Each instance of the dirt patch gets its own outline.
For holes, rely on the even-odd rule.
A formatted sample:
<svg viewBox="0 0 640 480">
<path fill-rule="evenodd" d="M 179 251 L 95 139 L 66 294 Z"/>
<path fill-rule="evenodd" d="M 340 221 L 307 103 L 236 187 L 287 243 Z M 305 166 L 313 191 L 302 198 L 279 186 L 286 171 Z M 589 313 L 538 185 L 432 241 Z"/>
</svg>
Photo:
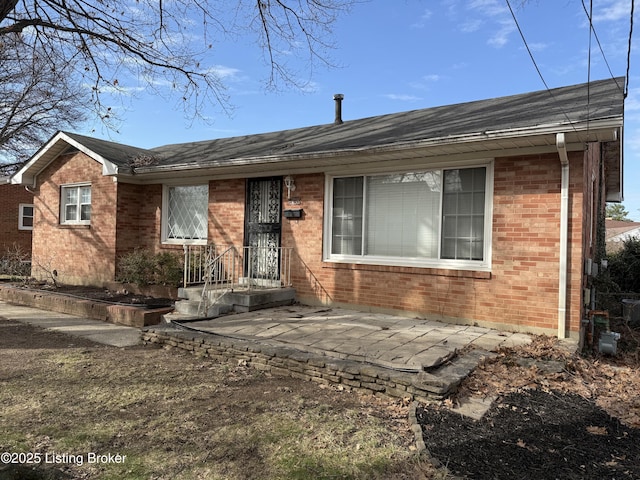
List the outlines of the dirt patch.
<svg viewBox="0 0 640 480">
<path fill-rule="evenodd" d="M 538 390 L 527 390 L 502 396 L 480 421 L 475 421 L 454 412 L 447 408 L 429 407 L 417 410 L 417 417 L 423 426 L 425 443 L 431 454 L 445 464 L 454 473 L 476 479 L 510 480 L 516 478 L 524 480 L 537 480 L 546 478 L 579 479 L 640 479 L 640 465 L 638 461 L 640 453 L 640 430 L 624 426 L 592 402 L 578 395 Z"/>
<path fill-rule="evenodd" d="M 267 375 L 237 363 L 219 364 L 187 354 L 146 347 L 119 348 L 100 346 L 87 340 L 47 331 L 0 318 L 0 452 L 39 453 L 42 459 L 56 460 L 55 455 L 69 455 L 61 462 L 0 465 L 0 478 L 72 478 L 183 479 L 206 478 L 236 479 L 305 478 L 432 478 L 437 472 L 413 452 L 414 437 L 407 423 L 407 405 L 326 387 L 314 383 Z M 89 452 L 126 456 L 126 462 L 92 464 L 87 461 Z"/>
<path fill-rule="evenodd" d="M 431 454 L 456 474 L 479 479 L 537 479 L 541 478 L 596 479 L 609 478 L 640 479 L 640 396 L 640 373 L 635 339 L 639 332 L 628 330 L 619 357 L 580 356 L 565 349 L 552 337 L 536 337 L 530 345 L 500 351 L 499 356 L 476 370 L 462 385 L 457 395 L 438 405 L 425 406 L 416 412 L 423 429 L 423 438 Z M 489 411 L 477 422 L 454 412 L 459 399 L 467 396 L 498 397 Z"/>
<path fill-rule="evenodd" d="M 118 304 L 145 307 L 146 308 L 158 308 L 173 305 L 174 301 L 170 298 L 138 294 L 129 291 L 125 289 L 113 290 L 98 287 L 86 286 L 60 285 L 56 287 L 47 284 L 42 285 L 22 286 L 21 288 L 37 291 L 45 291 L 49 293 L 59 294 L 81 299 L 91 300 L 113 304 Z"/>
</svg>

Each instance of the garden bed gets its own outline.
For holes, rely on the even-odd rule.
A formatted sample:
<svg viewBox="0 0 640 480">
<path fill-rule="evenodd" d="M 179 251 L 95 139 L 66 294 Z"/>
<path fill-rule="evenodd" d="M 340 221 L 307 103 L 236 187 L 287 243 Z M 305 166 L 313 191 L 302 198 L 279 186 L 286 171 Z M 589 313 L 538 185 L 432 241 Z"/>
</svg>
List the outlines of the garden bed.
<svg viewBox="0 0 640 480">
<path fill-rule="evenodd" d="M 162 315 L 173 311 L 173 300 L 169 298 L 156 297 L 132 293 L 128 291 L 113 291 L 108 289 L 91 287 L 61 286 L 55 288 L 47 286 L 21 286 L 9 284 L 0 285 L 0 300 L 16 304 L 34 307 L 108 322 L 121 325 L 131 326 L 139 328 L 160 323 Z"/>
</svg>

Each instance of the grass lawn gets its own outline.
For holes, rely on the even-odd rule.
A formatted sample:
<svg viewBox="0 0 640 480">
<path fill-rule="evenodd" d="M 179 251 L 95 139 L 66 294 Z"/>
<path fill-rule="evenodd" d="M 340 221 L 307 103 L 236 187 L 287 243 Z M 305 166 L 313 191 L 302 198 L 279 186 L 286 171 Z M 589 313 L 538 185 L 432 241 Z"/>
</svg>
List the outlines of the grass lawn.
<svg viewBox="0 0 640 480">
<path fill-rule="evenodd" d="M 39 464 L 0 464 L 0 478 L 183 479 L 386 479 L 443 478 L 441 474 L 412 450 L 414 438 L 406 419 L 407 407 L 396 402 L 367 397 L 289 378 L 273 377 L 238 364 L 219 364 L 182 353 L 144 347 L 122 349 L 102 346 L 80 339 L 42 330 L 0 317 L 0 452 L 13 452 L 16 460 L 27 460 L 20 453 L 32 454 Z"/>
</svg>

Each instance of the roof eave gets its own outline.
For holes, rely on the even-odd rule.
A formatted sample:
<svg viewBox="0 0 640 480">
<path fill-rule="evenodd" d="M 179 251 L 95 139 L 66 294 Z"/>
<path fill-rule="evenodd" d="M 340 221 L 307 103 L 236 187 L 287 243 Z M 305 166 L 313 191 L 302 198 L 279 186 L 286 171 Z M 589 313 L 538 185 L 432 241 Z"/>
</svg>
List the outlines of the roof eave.
<svg viewBox="0 0 640 480">
<path fill-rule="evenodd" d="M 15 173 L 11 179 L 11 183 L 18 184 L 35 186 L 38 174 L 52 162 L 70 146 L 74 147 L 102 165 L 102 171 L 103 175 L 115 175 L 119 174 L 117 165 L 91 150 L 79 142 L 72 138 L 64 132 L 58 132 L 40 149 L 31 158 L 22 168 Z"/>
<path fill-rule="evenodd" d="M 211 161 L 199 163 L 172 164 L 135 168 L 135 173 L 121 177 L 139 181 L 165 176 L 169 171 L 173 174 L 180 173 L 211 171 L 218 170 L 222 174 L 245 173 L 253 167 L 261 165 L 273 168 L 280 164 L 300 170 L 310 168 L 309 163 L 316 162 L 318 169 L 332 164 L 332 159 L 348 156 L 367 155 L 373 156 L 396 153 L 400 155 L 413 151 L 420 151 L 421 156 L 459 154 L 462 146 L 468 151 L 464 153 L 485 156 L 498 156 L 508 149 L 495 147 L 505 142 L 513 143 L 513 147 L 508 150 L 538 153 L 555 151 L 555 134 L 562 132 L 566 134 L 568 151 L 583 150 L 585 143 L 592 141 L 619 141 L 622 122 L 621 116 L 581 123 L 540 125 L 533 127 L 488 131 L 462 135 L 454 135 L 423 140 L 374 146 L 357 147 L 314 152 L 244 157 Z"/>
</svg>

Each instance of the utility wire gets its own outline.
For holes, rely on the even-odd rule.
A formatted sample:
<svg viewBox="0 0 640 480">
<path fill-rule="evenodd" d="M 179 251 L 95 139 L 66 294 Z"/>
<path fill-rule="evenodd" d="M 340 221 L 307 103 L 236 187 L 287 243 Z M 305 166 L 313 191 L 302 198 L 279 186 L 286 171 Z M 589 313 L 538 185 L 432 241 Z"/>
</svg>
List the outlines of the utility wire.
<svg viewBox="0 0 640 480">
<path fill-rule="evenodd" d="M 604 61 L 608 69 L 610 75 L 616 84 L 619 90 L 623 92 L 623 88 L 619 85 L 615 76 L 613 73 L 603 49 L 603 48 L 591 19 L 593 19 L 586 7 L 584 0 L 582 0 L 582 4 L 584 11 L 586 15 L 589 19 L 590 26 L 594 37 L 595 38 L 601 53 Z"/>
<path fill-rule="evenodd" d="M 628 94 L 629 88 L 630 59 L 632 43 L 633 26 L 634 18 L 634 14 L 635 0 L 632 0 L 631 2 L 630 25 L 628 43 L 627 61 L 626 72 L 626 78 L 624 92 L 624 98 L 626 98 Z"/>
<path fill-rule="evenodd" d="M 527 51 L 535 68 L 547 91 L 555 101 L 555 97 L 552 92 L 545 80 L 530 49 L 523 32 L 518 22 L 509 0 L 505 0 L 513 19 L 519 33 Z M 576 133 L 577 133 L 576 127 L 571 119 L 570 119 L 565 110 L 560 107 L 563 114 L 569 124 Z"/>
<path fill-rule="evenodd" d="M 550 89 L 545 80 L 529 47 L 512 8 L 509 0 L 506 0 L 506 3 L 509 9 L 515 24 L 521 37 L 527 51 L 540 78 L 548 91 Z"/>
</svg>

